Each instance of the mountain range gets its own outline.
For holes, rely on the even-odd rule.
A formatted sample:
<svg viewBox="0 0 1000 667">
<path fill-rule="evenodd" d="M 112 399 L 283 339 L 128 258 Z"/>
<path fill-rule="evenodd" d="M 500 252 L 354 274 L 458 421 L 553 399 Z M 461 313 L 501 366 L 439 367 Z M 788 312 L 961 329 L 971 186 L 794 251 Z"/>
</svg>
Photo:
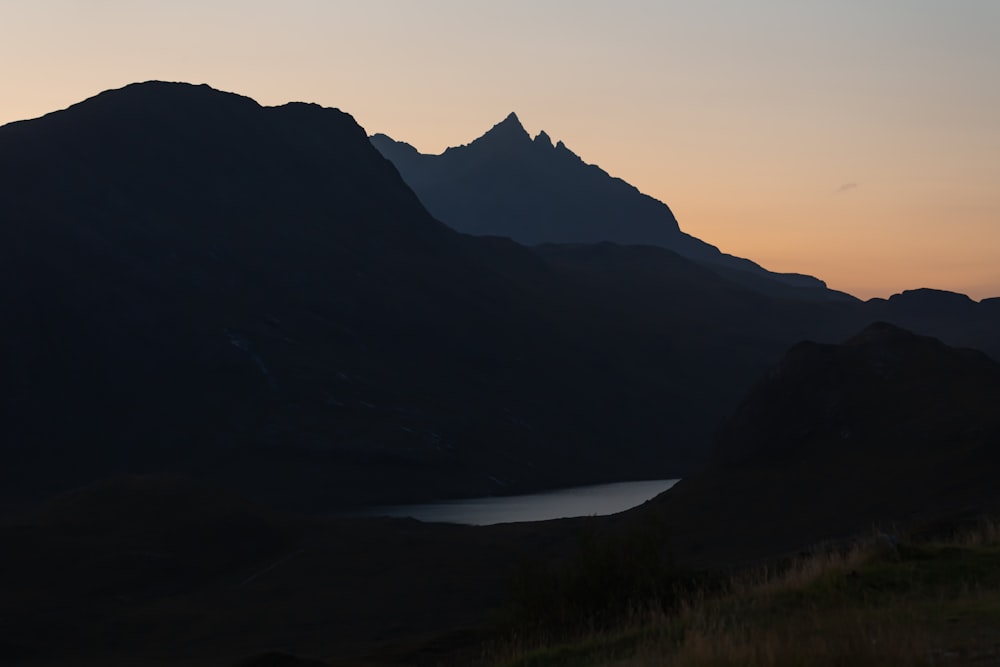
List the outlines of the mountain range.
<svg viewBox="0 0 1000 667">
<path fill-rule="evenodd" d="M 965 295 L 927 288 L 908 290 L 887 299 L 877 298 L 861 303 L 851 295 L 828 289 L 823 281 L 808 275 L 769 272 L 751 260 L 722 253 L 715 247 L 682 231 L 668 205 L 640 192 L 637 188 L 584 161 L 561 142 L 554 144 L 543 130 L 533 140 L 514 112 L 471 143 L 446 149 L 441 155 L 421 154 L 415 147 L 380 133 L 371 136 L 372 144 L 398 168 L 402 177 L 436 218 L 464 234 L 504 236 L 533 247 L 540 253 L 566 254 L 566 246 L 602 244 L 649 246 L 669 250 L 704 267 L 739 288 L 784 300 L 853 302 L 858 323 L 885 320 L 962 345 L 979 348 L 1000 356 L 1000 338 L 995 331 L 1000 319 L 1000 297 L 976 302 Z M 616 267 L 612 279 L 634 268 L 623 264 Z M 670 263 L 662 253 L 655 262 Z M 577 252 L 578 263 L 589 251 Z M 629 253 L 621 248 L 604 252 Z"/>
<path fill-rule="evenodd" d="M 342 506 L 511 492 L 601 481 L 682 475 L 703 460 L 714 432 L 755 379 L 796 340 L 838 341 L 873 319 L 883 319 L 997 354 L 997 305 L 928 290 L 870 303 L 828 298 L 823 289 L 770 293 L 664 247 L 607 243 L 522 246 L 506 238 L 463 235 L 438 222 L 349 114 L 305 103 L 265 108 L 248 98 L 200 86 L 149 81 L 108 92 L 49 115 L 0 127 L 0 197 L 5 202 L 0 234 L 0 298 L 8 323 L 0 332 L 6 398 L 0 411 L 0 506 L 16 506 L 113 474 L 161 472 L 195 475 L 273 505 L 318 511 Z"/>
<path fill-rule="evenodd" d="M 770 273 L 752 261 L 720 252 L 718 248 L 683 232 L 669 206 L 645 194 L 619 178 L 613 177 L 596 165 L 587 164 L 560 141 L 554 145 L 545 131 L 532 139 L 514 112 L 479 138 L 466 145 L 449 148 L 439 155 L 420 154 L 413 146 L 378 133 L 370 137 L 377 150 L 390 159 L 433 216 L 457 230 L 468 234 L 505 236 L 525 245 L 553 244 L 586 244 L 609 242 L 621 245 L 650 245 L 666 248 L 743 283 L 768 292 L 789 293 L 787 286 L 808 289 L 810 298 L 851 298 L 845 294 L 826 290 L 824 282 L 808 275 Z"/>
</svg>

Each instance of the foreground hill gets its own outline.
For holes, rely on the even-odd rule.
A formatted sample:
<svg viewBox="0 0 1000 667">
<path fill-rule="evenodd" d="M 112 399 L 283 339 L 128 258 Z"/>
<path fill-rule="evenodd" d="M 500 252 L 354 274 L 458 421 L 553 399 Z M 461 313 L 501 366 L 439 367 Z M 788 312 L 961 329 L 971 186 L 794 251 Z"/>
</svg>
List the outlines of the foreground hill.
<svg viewBox="0 0 1000 667">
<path fill-rule="evenodd" d="M 545 131 L 532 139 L 513 113 L 482 136 L 468 144 L 448 149 L 440 155 L 421 154 L 412 146 L 379 133 L 370 138 L 377 149 L 390 159 L 434 216 L 457 230 L 471 234 L 504 236 L 527 245 L 550 243 L 588 244 L 608 242 L 624 245 L 651 245 L 670 249 L 685 257 L 702 262 L 735 281 L 767 293 L 789 293 L 788 287 L 804 288 L 812 298 L 850 299 L 847 295 L 826 290 L 823 282 L 807 275 L 770 273 L 751 261 L 722 253 L 714 246 L 681 231 L 670 207 L 593 165 L 587 164 L 560 141 L 554 146 Z"/>
<path fill-rule="evenodd" d="M 916 335 L 888 324 L 877 323 L 840 345 L 799 343 L 747 397 L 722 430 L 711 463 L 646 508 L 676 523 L 679 540 L 692 550 L 687 557 L 697 560 L 699 551 L 707 562 L 741 553 L 749 559 L 772 555 L 821 540 L 845 537 L 879 524 L 925 522 L 941 518 L 1000 511 L 1000 488 L 995 483 L 1000 467 L 1000 365 L 981 353 L 947 346 L 935 339 Z"/>
</svg>

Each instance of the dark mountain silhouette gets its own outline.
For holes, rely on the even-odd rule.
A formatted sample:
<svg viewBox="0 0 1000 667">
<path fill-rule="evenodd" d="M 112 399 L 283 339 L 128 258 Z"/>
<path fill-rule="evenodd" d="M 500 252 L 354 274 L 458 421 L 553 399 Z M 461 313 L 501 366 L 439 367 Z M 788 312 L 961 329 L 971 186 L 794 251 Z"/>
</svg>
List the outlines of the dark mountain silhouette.
<svg viewBox="0 0 1000 667">
<path fill-rule="evenodd" d="M 851 298 L 846 295 L 826 290 L 823 282 L 807 275 L 770 273 L 749 260 L 721 253 L 717 248 L 681 231 L 670 207 L 593 165 L 586 164 L 560 141 L 554 146 L 545 131 L 532 139 L 513 113 L 471 144 L 447 149 L 442 155 L 422 155 L 414 147 L 379 133 L 370 138 L 375 147 L 393 162 L 436 219 L 468 234 L 506 236 L 522 244 L 611 242 L 622 245 L 652 245 L 667 248 L 683 256 L 704 263 L 733 280 L 760 291 L 787 294 L 789 287 L 808 288 L 811 298 Z"/>
<path fill-rule="evenodd" d="M 362 401 L 381 404 L 378 361 L 391 364 L 436 343 L 458 344 L 449 330 L 429 331 L 421 324 L 442 305 L 429 296 L 418 304 L 410 292 L 424 285 L 443 302 L 462 301 L 464 285 L 491 292 L 485 277 L 453 249 L 454 235 L 429 217 L 389 164 L 370 149 L 364 132 L 345 113 L 302 103 L 266 110 L 247 98 L 195 86 L 149 82 L 110 92 L 41 119 L 9 125 L 0 130 L 0 175 L 7 214 L 2 226 L 4 306 L 13 325 L 4 329 L 5 380 L 13 390 L 4 407 L 4 450 L 36 472 L 18 476 L 31 490 L 38 480 L 170 465 L 251 465 L 252 453 L 278 448 L 307 451 L 368 437 L 393 442 L 389 434 L 376 436 L 371 429 L 399 430 L 399 423 L 359 419 Z M 403 354 L 380 356 L 386 345 Z"/>
<path fill-rule="evenodd" d="M 648 510 L 670 518 L 694 559 L 698 550 L 708 559 L 772 556 L 823 540 L 847 537 L 876 525 L 891 526 L 891 522 L 918 523 L 1000 510 L 1000 489 L 995 482 L 1000 469 L 1000 365 L 978 351 L 949 347 L 936 339 L 916 335 L 886 323 L 875 323 L 840 346 L 803 341 L 790 349 L 783 360 L 752 390 L 722 430 L 710 465 L 653 502 Z"/>
<path fill-rule="evenodd" d="M 669 207 L 595 166 L 586 164 L 560 141 L 554 146 L 544 131 L 532 140 L 514 113 L 472 143 L 448 149 L 440 155 L 422 155 L 414 147 L 379 133 L 370 138 L 374 146 L 391 160 L 434 217 L 468 234 L 505 236 L 529 245 L 582 245 L 609 242 L 618 245 L 648 245 L 668 249 L 707 268 L 743 291 L 754 291 L 783 300 L 856 302 L 840 333 L 881 319 L 959 345 L 980 348 L 1000 360 L 1000 301 L 990 298 L 978 304 L 964 295 L 930 289 L 909 290 L 893 297 L 860 303 L 851 296 L 826 288 L 822 281 L 803 275 L 770 273 L 749 260 L 733 257 L 681 231 Z M 589 254 L 577 251 L 573 261 L 581 269 Z M 668 264 L 673 260 L 665 253 L 656 256 Z M 604 250 L 628 254 L 630 250 Z"/>
<path fill-rule="evenodd" d="M 176 472 L 240 490 L 259 501 L 314 511 L 359 504 L 503 493 L 599 481 L 683 475 L 700 460 L 717 426 L 758 374 L 795 339 L 837 340 L 870 319 L 870 310 L 895 305 L 803 299 L 764 294 L 665 248 L 611 244 L 523 247 L 503 238 L 465 236 L 436 221 L 349 115 L 301 102 L 273 108 L 204 86 L 152 82 L 110 91 L 46 117 L 0 127 L 0 301 L 5 315 L 0 344 L 5 399 L 0 408 L 0 507 L 31 502 L 89 481 L 121 473 Z M 996 331 L 987 317 L 973 326 L 945 317 L 957 340 Z M 987 304 L 975 304 L 975 313 L 998 311 Z M 927 327 L 943 325 L 928 314 Z"/>
<path fill-rule="evenodd" d="M 920 336 L 886 323 L 874 323 L 840 346 L 806 342 L 793 346 L 776 369 L 753 391 L 724 429 L 716 455 L 720 464 L 735 465 L 751 462 L 765 467 L 769 460 L 811 456 L 805 448 L 828 442 L 834 454 L 859 439 L 872 447 L 869 458 L 906 452 L 914 455 L 925 449 L 950 454 L 967 442 L 978 446 L 993 445 L 991 438 L 985 438 L 984 422 L 999 426 L 1000 366 L 978 351 L 947 346 L 937 339 Z M 910 462 L 897 461 L 901 471 Z M 876 447 L 872 437 L 886 441 Z"/>
<path fill-rule="evenodd" d="M 0 229 L 1 300 L 7 324 L 0 332 L 6 399 L 0 409 L 3 502 L 24 501 L 110 474 L 165 471 L 191 474 L 241 489 L 259 499 L 314 510 L 337 505 L 501 492 L 633 477 L 677 475 L 695 460 L 713 429 L 752 378 L 793 339 L 843 333 L 843 306 L 775 300 L 749 291 L 667 250 L 600 246 L 531 251 L 504 239 L 464 237 L 434 220 L 348 114 L 299 102 L 275 108 L 203 86 L 151 82 L 104 93 L 63 111 L 0 128 L 0 190 L 5 212 Z"/>
<path fill-rule="evenodd" d="M 967 316 L 975 307 L 976 303 L 966 295 L 953 292 L 923 288 L 923 289 L 908 290 L 890 297 L 887 302 L 899 312 L 906 312 L 939 318 L 948 318 L 953 319 Z"/>
<path fill-rule="evenodd" d="M 864 310 L 870 319 L 891 322 L 911 330 L 942 339 L 950 344 L 980 349 L 1000 361 L 1000 311 L 998 299 L 987 299 L 977 302 L 963 294 L 924 288 L 905 291 L 885 299 L 872 299 L 865 303 Z"/>
</svg>

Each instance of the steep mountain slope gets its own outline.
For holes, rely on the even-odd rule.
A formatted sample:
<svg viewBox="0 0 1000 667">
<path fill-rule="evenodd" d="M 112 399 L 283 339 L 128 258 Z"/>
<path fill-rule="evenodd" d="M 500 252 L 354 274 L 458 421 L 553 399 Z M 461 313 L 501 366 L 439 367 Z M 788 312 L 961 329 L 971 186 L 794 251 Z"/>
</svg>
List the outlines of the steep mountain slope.
<svg viewBox="0 0 1000 667">
<path fill-rule="evenodd" d="M 179 467 L 231 475 L 279 496 L 308 486 L 313 494 L 343 499 L 377 470 L 380 492 L 396 487 L 402 495 L 483 491 L 505 475 L 487 461 L 529 450 L 546 436 L 517 425 L 548 394 L 575 396 L 568 383 L 575 344 L 573 331 L 553 330 L 545 289 L 521 297 L 524 283 L 550 283 L 544 265 L 515 245 L 468 241 L 431 219 L 389 163 L 372 149 L 362 129 L 339 111 L 301 104 L 264 109 L 250 99 L 193 86 L 152 82 L 102 94 L 66 111 L 0 129 L 0 177 L 7 214 L 2 229 L 3 304 L 11 325 L 1 333 L 5 361 L 4 456 L 29 468 L 27 472 L 5 466 L 13 494 L 64 484 L 82 475 Z M 510 379 L 519 367 L 514 358 L 542 369 L 537 391 Z M 531 429 L 559 428 L 574 436 L 573 420 L 551 409 Z M 494 254 L 510 276 L 489 268 Z"/>
<path fill-rule="evenodd" d="M 919 336 L 885 323 L 875 323 L 840 346 L 805 342 L 792 347 L 779 365 L 751 391 L 721 432 L 711 463 L 645 508 L 672 523 L 691 559 L 717 559 L 739 553 L 748 558 L 773 555 L 823 540 L 839 538 L 895 521 L 920 521 L 1000 510 L 1000 492 L 995 482 L 1000 470 L 1000 365 L 979 352 L 949 347 L 935 339 Z"/>
<path fill-rule="evenodd" d="M 544 131 L 532 140 L 514 113 L 479 138 L 467 145 L 447 149 L 442 155 L 422 155 L 414 147 L 379 133 L 370 138 L 375 147 L 391 160 L 434 216 L 457 230 L 471 234 L 507 236 L 523 244 L 612 242 L 627 245 L 653 245 L 667 248 L 689 258 L 706 263 L 732 279 L 769 293 L 782 291 L 782 287 L 808 288 L 812 298 L 848 298 L 844 295 L 827 291 L 823 282 L 809 276 L 770 273 L 751 261 L 724 254 L 714 247 L 681 231 L 670 207 L 595 166 L 586 164 L 560 141 L 555 146 Z"/>
</svg>

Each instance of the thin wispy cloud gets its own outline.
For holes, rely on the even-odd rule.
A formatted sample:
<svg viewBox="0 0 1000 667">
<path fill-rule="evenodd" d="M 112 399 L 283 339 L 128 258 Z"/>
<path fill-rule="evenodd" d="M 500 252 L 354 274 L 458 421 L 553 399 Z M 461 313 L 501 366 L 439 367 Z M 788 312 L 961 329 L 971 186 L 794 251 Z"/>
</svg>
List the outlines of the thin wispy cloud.
<svg viewBox="0 0 1000 667">
<path fill-rule="evenodd" d="M 843 184 L 836 189 L 834 194 L 842 194 L 860 187 L 860 184 L 855 182 L 849 182 Z"/>
</svg>

